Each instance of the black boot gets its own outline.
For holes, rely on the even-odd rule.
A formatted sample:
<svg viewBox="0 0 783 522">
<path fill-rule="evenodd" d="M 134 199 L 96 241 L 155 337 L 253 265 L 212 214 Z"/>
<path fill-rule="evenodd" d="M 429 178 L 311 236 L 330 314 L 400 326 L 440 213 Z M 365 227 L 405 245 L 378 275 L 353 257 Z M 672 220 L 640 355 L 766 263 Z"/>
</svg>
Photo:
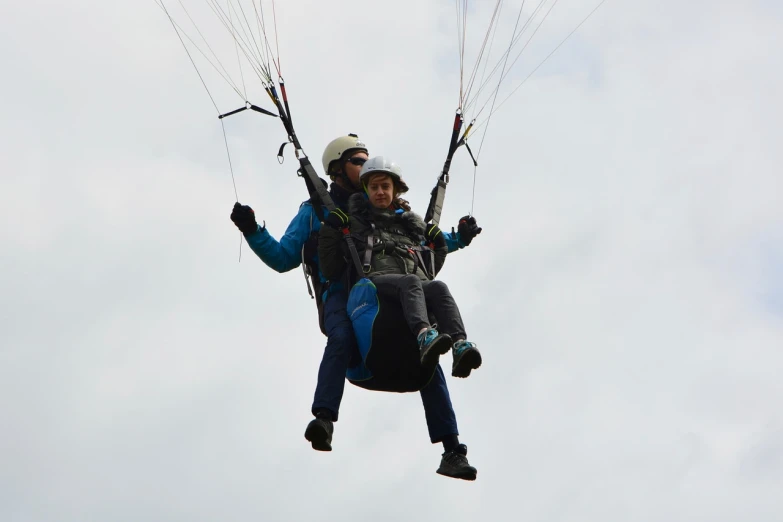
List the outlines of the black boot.
<svg viewBox="0 0 783 522">
<path fill-rule="evenodd" d="M 471 481 L 476 480 L 477 472 L 476 468 L 470 466 L 466 457 L 468 447 L 464 444 L 459 444 L 453 451 L 443 453 L 440 465 L 436 472 L 445 476 Z"/>
<path fill-rule="evenodd" d="M 330 419 L 322 418 L 315 418 L 308 425 L 305 432 L 305 438 L 312 443 L 312 448 L 318 451 L 332 451 L 331 443 L 333 431 L 333 423 Z"/>
</svg>

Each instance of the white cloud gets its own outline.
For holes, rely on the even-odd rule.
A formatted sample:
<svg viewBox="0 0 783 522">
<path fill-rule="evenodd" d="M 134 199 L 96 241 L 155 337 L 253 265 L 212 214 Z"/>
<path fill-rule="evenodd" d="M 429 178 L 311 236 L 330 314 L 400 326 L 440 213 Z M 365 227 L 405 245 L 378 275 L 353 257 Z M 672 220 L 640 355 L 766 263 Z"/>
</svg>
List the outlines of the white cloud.
<svg viewBox="0 0 783 522">
<path fill-rule="evenodd" d="M 0 513 L 4 520 L 132 520 L 297 519 L 317 513 L 347 520 L 417 518 L 534 518 L 540 520 L 777 520 L 780 516 L 781 452 L 780 315 L 780 137 L 779 8 L 771 3 L 608 3 L 493 116 L 476 175 L 475 214 L 484 229 L 474 245 L 450 258 L 443 273 L 463 311 L 469 333 L 481 346 L 485 364 L 467 380 L 448 378 L 461 432 L 480 477 L 473 485 L 437 476 L 440 447 L 429 444 L 419 396 L 369 393 L 348 384 L 331 454 L 314 453 L 303 437 L 324 342 L 299 268 L 282 276 L 269 270 L 244 246 L 239 264 L 239 234 L 227 217 L 235 199 L 219 121 L 168 22 L 155 5 L 128 6 L 87 3 L 45 6 L 19 3 L 3 7 L 0 43 L 6 113 L 0 126 L 2 249 L 0 353 Z M 457 96 L 454 7 L 451 3 L 298 2 L 277 5 L 285 77 L 300 138 L 317 167 L 323 145 L 342 132 L 358 132 L 376 153 L 397 156 L 413 189 L 411 201 L 422 212 L 444 157 Z M 282 167 L 274 157 L 284 137 L 279 121 L 248 112 L 225 119 L 238 193 L 278 238 L 306 195 L 289 148 Z M 520 81 L 581 18 L 588 6 L 558 5 L 514 73 Z M 443 223 L 450 228 L 473 204 L 473 167 L 462 149 L 454 162 Z M 217 82 L 213 90 L 221 110 L 236 109 L 239 98 Z M 478 31 L 486 11 L 470 14 Z"/>
</svg>

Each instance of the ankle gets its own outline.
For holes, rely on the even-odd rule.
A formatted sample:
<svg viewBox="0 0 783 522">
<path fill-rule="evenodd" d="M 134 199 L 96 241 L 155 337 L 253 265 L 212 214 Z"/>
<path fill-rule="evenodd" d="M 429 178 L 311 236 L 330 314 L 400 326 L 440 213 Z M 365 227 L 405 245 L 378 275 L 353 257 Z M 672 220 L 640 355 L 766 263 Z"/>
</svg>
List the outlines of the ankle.
<svg viewBox="0 0 783 522">
<path fill-rule="evenodd" d="M 321 419 L 330 421 L 334 421 L 334 416 L 330 409 L 324 408 L 318 408 L 313 412 L 316 419 Z"/>
<path fill-rule="evenodd" d="M 459 445 L 459 440 L 458 435 L 454 434 L 450 434 L 443 438 L 442 442 L 445 452 L 450 452 L 455 450 Z"/>
</svg>

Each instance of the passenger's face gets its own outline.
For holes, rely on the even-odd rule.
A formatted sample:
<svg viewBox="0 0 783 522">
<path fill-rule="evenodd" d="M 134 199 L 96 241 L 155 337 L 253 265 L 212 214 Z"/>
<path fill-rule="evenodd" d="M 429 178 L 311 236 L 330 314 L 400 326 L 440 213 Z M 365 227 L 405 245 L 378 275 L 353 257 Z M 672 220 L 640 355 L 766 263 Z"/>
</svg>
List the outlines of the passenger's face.
<svg viewBox="0 0 783 522">
<path fill-rule="evenodd" d="M 394 185 L 391 177 L 386 174 L 377 174 L 369 177 L 367 188 L 370 202 L 375 207 L 380 209 L 387 208 L 391 205 L 394 194 Z"/>
</svg>

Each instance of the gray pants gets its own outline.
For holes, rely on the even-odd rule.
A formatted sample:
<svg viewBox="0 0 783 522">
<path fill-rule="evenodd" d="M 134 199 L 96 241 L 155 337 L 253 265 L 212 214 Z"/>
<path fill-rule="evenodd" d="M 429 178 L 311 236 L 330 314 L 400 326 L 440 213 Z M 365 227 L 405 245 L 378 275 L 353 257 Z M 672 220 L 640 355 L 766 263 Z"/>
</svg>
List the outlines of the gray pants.
<svg viewBox="0 0 783 522">
<path fill-rule="evenodd" d="M 379 295 L 401 303 L 403 314 L 410 329 L 415 336 L 424 328 L 431 327 L 428 315 L 428 311 L 433 314 L 438 326 L 438 332 L 450 335 L 455 341 L 466 339 L 465 328 L 457 305 L 446 284 L 440 280 L 424 281 L 414 274 L 387 274 L 374 276 L 370 278 L 377 288 Z"/>
</svg>

